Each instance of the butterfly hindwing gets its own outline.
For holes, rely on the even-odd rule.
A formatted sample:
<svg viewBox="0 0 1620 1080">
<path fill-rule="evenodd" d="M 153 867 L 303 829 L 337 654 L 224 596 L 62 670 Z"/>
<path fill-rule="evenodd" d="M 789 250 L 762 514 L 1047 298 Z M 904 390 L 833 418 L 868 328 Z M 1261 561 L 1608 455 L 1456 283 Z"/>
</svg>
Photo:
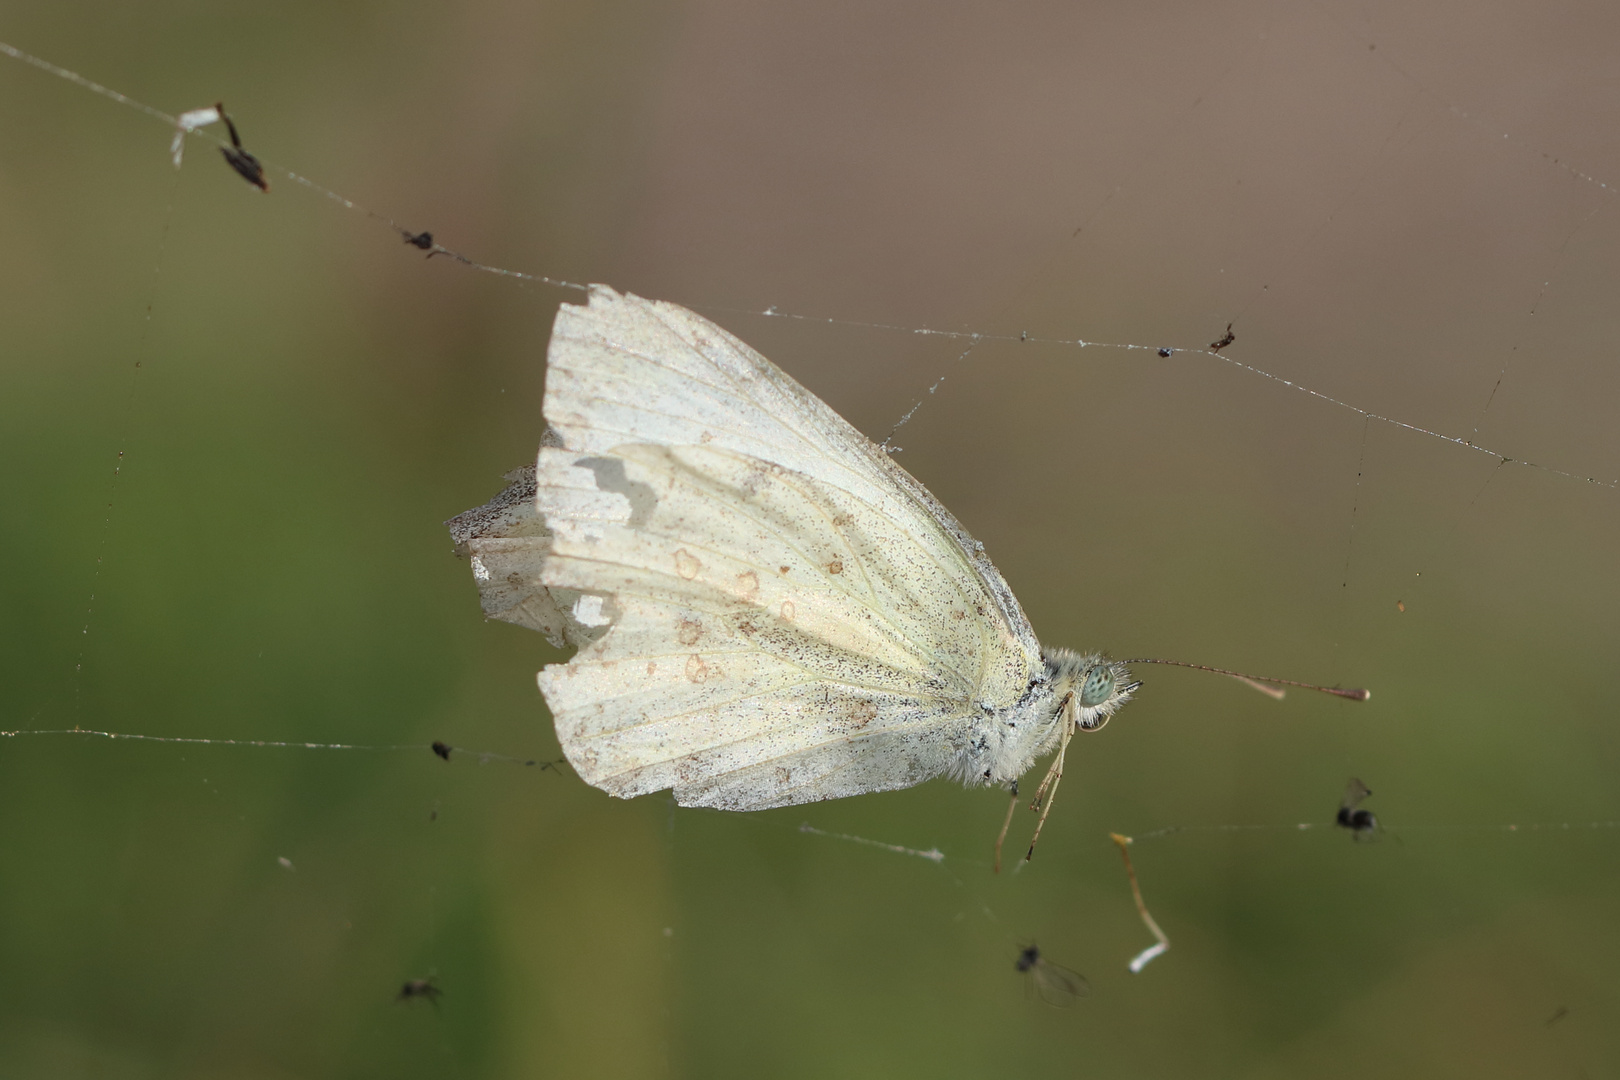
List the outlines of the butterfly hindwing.
<svg viewBox="0 0 1620 1080">
<path fill-rule="evenodd" d="M 617 514 L 605 512 L 593 482 L 601 459 L 569 467 L 567 451 L 546 450 L 540 475 L 574 483 L 540 487 L 539 500 L 556 532 L 544 582 L 601 596 L 601 613 L 615 621 L 608 633 L 564 665 L 552 665 L 540 678 L 565 750 L 587 780 L 626 796 L 673 786 L 684 803 L 687 788 L 712 790 L 721 776 L 763 765 L 766 782 L 750 781 L 750 803 L 795 802 L 826 797 L 825 784 L 809 774 L 833 766 L 848 781 L 856 747 L 928 726 L 935 738 L 910 754 L 881 788 L 919 782 L 948 768 L 984 673 L 983 622 L 965 616 L 989 596 L 925 561 L 896 566 L 889 556 L 906 542 L 894 525 L 810 479 L 741 455 L 701 447 L 617 447 L 614 484 L 634 493 L 617 496 Z M 964 617 L 932 618 L 941 606 Z"/>
</svg>

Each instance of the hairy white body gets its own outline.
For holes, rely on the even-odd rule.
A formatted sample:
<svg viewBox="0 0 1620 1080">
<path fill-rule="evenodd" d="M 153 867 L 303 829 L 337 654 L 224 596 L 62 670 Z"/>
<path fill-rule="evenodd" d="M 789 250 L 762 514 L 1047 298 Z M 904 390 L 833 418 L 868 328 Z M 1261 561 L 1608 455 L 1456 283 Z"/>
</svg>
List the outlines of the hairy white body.
<svg viewBox="0 0 1620 1080">
<path fill-rule="evenodd" d="M 550 427 L 537 463 L 491 504 L 453 520 L 452 533 L 473 562 L 487 614 L 537 628 L 579 652 L 538 675 L 565 755 L 584 780 L 622 798 L 670 788 L 680 804 L 751 810 L 904 787 L 941 775 L 972 784 L 1009 784 L 1058 743 L 1067 724 L 1094 729 L 1130 698 L 1123 668 L 1094 656 L 1042 650 L 1014 596 L 979 544 L 924 487 L 831 409 L 751 348 L 693 312 L 595 286 L 588 306 L 561 306 L 549 349 L 544 413 Z"/>
</svg>

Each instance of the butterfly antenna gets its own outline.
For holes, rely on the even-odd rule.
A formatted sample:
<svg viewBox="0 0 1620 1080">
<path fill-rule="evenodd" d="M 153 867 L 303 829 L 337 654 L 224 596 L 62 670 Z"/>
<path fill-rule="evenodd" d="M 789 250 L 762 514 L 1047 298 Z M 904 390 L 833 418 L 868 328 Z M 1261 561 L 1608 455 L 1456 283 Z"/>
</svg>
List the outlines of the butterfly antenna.
<svg viewBox="0 0 1620 1080">
<path fill-rule="evenodd" d="M 1370 689 L 1331 687 L 1278 678 L 1255 676 L 1201 664 L 1153 658 L 1135 658 L 1122 662 L 1128 665 L 1137 664 L 1157 664 L 1175 666 L 1214 673 L 1233 678 L 1279 700 L 1284 696 L 1283 685 L 1321 692 L 1356 701 L 1367 701 L 1370 697 Z"/>
</svg>

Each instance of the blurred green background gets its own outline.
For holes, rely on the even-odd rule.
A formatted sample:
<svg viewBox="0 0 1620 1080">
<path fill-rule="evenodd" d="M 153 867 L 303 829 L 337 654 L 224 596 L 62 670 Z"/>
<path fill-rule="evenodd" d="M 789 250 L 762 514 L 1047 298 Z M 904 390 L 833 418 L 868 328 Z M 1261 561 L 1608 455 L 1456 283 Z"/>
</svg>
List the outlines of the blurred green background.
<svg viewBox="0 0 1620 1080">
<path fill-rule="evenodd" d="M 383 225 L 272 174 L 268 197 L 248 188 L 199 140 L 176 173 L 161 123 L 0 57 L 0 729 L 82 728 L 183 737 L 417 745 L 400 751 L 314 751 L 27 736 L 0 739 L 0 1076 L 17 1077 L 1027 1076 L 1598 1076 L 1620 1068 L 1620 829 L 1504 830 L 1500 825 L 1620 820 L 1616 539 L 1620 518 L 1618 11 L 1601 3 L 982 4 L 471 3 L 457 4 L 13 4 L 0 14 L 0 38 L 172 113 L 225 99 L 251 150 L 487 263 L 680 301 L 737 332 L 878 439 L 945 374 L 897 439 L 900 457 L 988 546 L 1044 641 L 1374 688 L 1367 706 L 1296 694 L 1277 704 L 1228 681 L 1162 668 L 1106 731 L 1080 740 L 1035 863 L 995 878 L 987 865 L 1005 796 L 946 784 L 746 817 L 675 809 L 662 795 L 620 803 L 562 773 L 420 749 L 429 740 L 543 760 L 558 754 L 533 671 L 560 658 L 535 634 L 480 619 L 474 584 L 439 522 L 488 498 L 538 444 L 545 341 L 562 292 L 424 259 Z M 1233 322 L 1238 342 L 1223 353 L 1376 413 L 1605 483 L 1574 480 L 1358 415 L 1206 357 L 1046 344 L 1075 339 L 1200 348 Z M 1148 902 L 1174 947 L 1136 977 L 1124 963 L 1148 943 L 1108 832 L 1245 824 L 1144 840 L 1133 850 Z M 1093 997 L 1063 1012 L 1028 997 L 1012 961 L 1029 940 L 1092 981 Z M 1370 845 L 1325 827 L 1349 776 L 1364 778 L 1390 835 Z M 940 864 L 799 831 L 799 824 L 947 854 Z M 965 344 L 907 332 L 925 327 L 1037 338 Z M 432 974 L 442 1000 L 395 1002 L 401 983 Z"/>
</svg>

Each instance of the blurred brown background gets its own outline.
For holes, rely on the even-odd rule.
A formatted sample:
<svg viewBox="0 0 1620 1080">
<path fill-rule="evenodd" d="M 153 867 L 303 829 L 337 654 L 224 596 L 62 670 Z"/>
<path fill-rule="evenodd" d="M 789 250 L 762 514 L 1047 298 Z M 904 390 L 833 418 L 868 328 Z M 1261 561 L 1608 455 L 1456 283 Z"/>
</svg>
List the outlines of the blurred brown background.
<svg viewBox="0 0 1620 1080">
<path fill-rule="evenodd" d="M 26 1077 L 1025 1076 L 1597 1076 L 1616 1070 L 1617 830 L 1587 825 L 1620 819 L 1615 536 L 1620 523 L 1615 188 L 1620 178 L 1620 14 L 1603 4 L 471 4 L 22 4 L 0 13 L 0 38 L 172 113 L 225 99 L 252 151 L 486 263 L 680 301 L 737 332 L 877 439 L 946 375 L 897 437 L 901 460 L 986 543 L 1045 641 L 1374 688 L 1367 706 L 1296 694 L 1277 704 L 1227 681 L 1162 668 L 1108 730 L 1080 742 L 1035 863 L 997 879 L 987 865 L 1005 796 L 946 785 L 745 817 L 673 809 L 663 796 L 618 803 L 563 773 L 411 751 L 305 751 L 37 736 L 0 739 L 0 1075 Z M 532 673 L 557 657 L 537 635 L 480 620 L 472 581 L 439 522 L 485 500 L 537 446 L 545 343 L 560 291 L 425 260 L 384 226 L 272 173 L 262 197 L 194 139 L 177 174 L 161 123 L 0 57 L 0 728 L 467 747 L 543 759 L 557 751 Z M 1124 962 L 1147 943 L 1108 830 L 1266 825 L 1184 832 L 1138 843 L 1136 867 L 1172 951 L 1135 977 Z M 1028 940 L 1092 980 L 1094 996 L 1061 1013 L 1027 997 L 1012 962 Z M 1374 420 L 1205 355 L 1054 345 L 1078 339 L 1198 350 L 1234 323 L 1224 355 L 1372 412 L 1489 448 L 1489 453 Z M 1364 778 L 1390 834 L 1370 845 L 1325 827 L 1349 776 Z M 798 831 L 818 828 L 947 853 L 942 865 Z M 434 974 L 440 1003 L 393 1001 L 403 981 Z M 968 342 L 910 333 L 919 327 L 1034 339 Z"/>
</svg>

